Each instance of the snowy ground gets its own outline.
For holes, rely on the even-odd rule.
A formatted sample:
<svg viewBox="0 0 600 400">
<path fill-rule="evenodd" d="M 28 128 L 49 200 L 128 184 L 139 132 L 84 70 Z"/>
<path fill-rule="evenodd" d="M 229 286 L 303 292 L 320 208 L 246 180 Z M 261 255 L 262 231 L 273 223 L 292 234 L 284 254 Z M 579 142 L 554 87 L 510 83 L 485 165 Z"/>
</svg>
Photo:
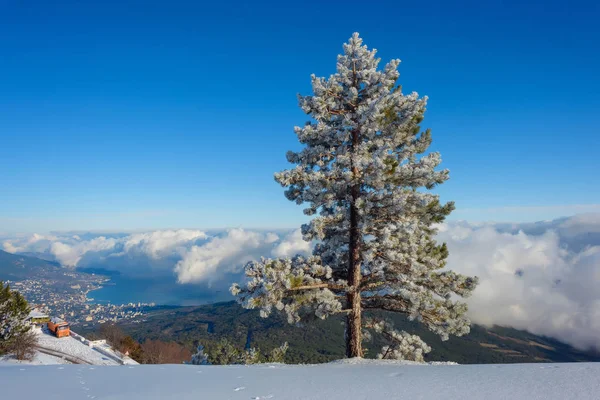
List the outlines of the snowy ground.
<svg viewBox="0 0 600 400">
<path fill-rule="evenodd" d="M 336 363 L 316 365 L 195 366 L 187 365 L 159 365 L 107 367 L 76 365 L 54 366 L 33 366 L 13 365 L 0 368 L 0 383 L 3 398 L 30 398 L 59 399 L 109 399 L 113 400 L 204 399 L 287 399 L 291 400 L 302 399 L 483 399 L 488 400 L 511 399 L 600 399 L 600 363 L 481 365 L 407 365 L 370 362 L 366 363 Z"/>
<path fill-rule="evenodd" d="M 69 362 L 59 357 L 37 352 L 33 360 L 29 361 L 19 361 L 14 358 L 15 357 L 7 356 L 0 357 L 0 366 L 5 366 L 4 364 L 30 365 L 45 365 L 66 364 L 70 364 Z"/>
<path fill-rule="evenodd" d="M 38 336 L 38 351 L 32 361 L 18 361 L 9 356 L 0 357 L 0 366 L 7 364 L 38 365 L 73 364 L 108 365 L 113 366 L 125 364 L 128 365 L 137 365 L 139 364 L 130 358 L 117 353 L 107 344 L 101 344 L 95 343 L 91 346 L 89 341 L 72 331 L 70 337 L 57 338 L 48 332 L 46 328 L 35 327 L 34 331 Z"/>
</svg>

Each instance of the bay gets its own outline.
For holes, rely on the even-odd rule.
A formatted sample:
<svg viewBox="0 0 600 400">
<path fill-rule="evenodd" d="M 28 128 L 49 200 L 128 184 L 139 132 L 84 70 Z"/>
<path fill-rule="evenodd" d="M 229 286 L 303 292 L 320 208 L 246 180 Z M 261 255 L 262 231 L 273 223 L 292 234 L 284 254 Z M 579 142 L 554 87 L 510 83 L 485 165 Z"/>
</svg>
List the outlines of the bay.
<svg viewBox="0 0 600 400">
<path fill-rule="evenodd" d="M 181 284 L 177 283 L 174 277 L 152 277 L 144 278 L 116 274 L 109 276 L 110 280 L 104 283 L 102 288 L 89 293 L 88 297 L 92 298 L 91 302 L 103 304 L 107 303 L 116 304 L 139 303 L 154 303 L 158 305 L 171 305 L 186 306 L 201 305 L 215 302 L 232 300 L 233 298 L 227 290 L 206 287 L 201 285 Z"/>
</svg>

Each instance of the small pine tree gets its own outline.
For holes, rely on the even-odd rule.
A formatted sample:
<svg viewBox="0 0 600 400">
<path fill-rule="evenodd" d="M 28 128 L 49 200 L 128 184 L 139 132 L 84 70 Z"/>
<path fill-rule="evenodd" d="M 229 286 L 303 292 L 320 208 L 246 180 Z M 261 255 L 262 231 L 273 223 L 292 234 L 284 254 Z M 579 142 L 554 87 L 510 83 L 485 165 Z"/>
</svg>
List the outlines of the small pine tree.
<svg viewBox="0 0 600 400">
<path fill-rule="evenodd" d="M 196 365 L 221 365 L 244 364 L 246 365 L 264 363 L 283 363 L 288 347 L 287 342 L 280 346 L 275 348 L 265 356 L 259 349 L 255 348 L 242 349 L 234 345 L 227 338 L 223 338 L 218 342 L 210 347 L 206 352 L 204 346 L 200 345 L 197 348 L 197 352 L 192 357 L 190 363 Z"/>
<path fill-rule="evenodd" d="M 284 344 L 280 346 L 273 349 L 269 354 L 268 359 L 267 357 L 267 362 L 274 363 L 284 363 L 285 356 L 289 347 L 287 342 L 284 343 Z"/>
<path fill-rule="evenodd" d="M 427 100 L 414 93 L 405 95 L 397 83 L 399 60 L 393 60 L 379 71 L 376 51 L 363 46 L 359 34 L 354 34 L 337 60 L 337 72 L 328 79 L 312 76 L 313 96 L 299 96 L 300 107 L 313 118 L 303 126 L 294 128 L 299 140 L 305 147 L 299 152 L 288 152 L 287 159 L 297 167 L 275 174 L 276 181 L 286 188 L 286 198 L 299 204 L 307 203 L 304 213 L 309 216 L 320 214 L 302 227 L 303 239 L 317 242 L 311 258 L 266 259 L 248 264 L 245 270 L 247 282 L 244 288 L 235 283 L 230 290 L 245 308 L 259 308 L 264 318 L 275 309 L 285 312 L 291 324 L 310 316 L 324 318 L 337 313 L 346 313 L 346 353 L 348 357 L 362 357 L 363 328 L 383 334 L 391 343 L 382 356 L 422 358 L 428 347 L 405 332 L 395 332 L 385 321 L 363 322 L 363 310 L 385 310 L 406 315 L 409 319 L 420 321 L 445 340 L 451 334 L 460 336 L 469 332 L 470 322 L 466 316 L 467 306 L 454 298 L 468 296 L 477 284 L 477 278 L 464 276 L 451 271 L 443 271 L 448 253 L 446 246 L 435 242 L 436 224 L 443 222 L 454 208 L 454 203 L 441 204 L 437 195 L 426 192 L 450 178 L 447 170 L 437 171 L 442 159 L 437 152 L 426 153 L 431 143 L 431 132 L 420 128 Z"/>
<path fill-rule="evenodd" d="M 240 363 L 247 365 L 256 364 L 260 363 L 263 358 L 261 353 L 259 349 L 253 348 L 249 348 L 241 352 L 240 361 Z"/>
<path fill-rule="evenodd" d="M 30 324 L 26 321 L 30 312 L 30 308 L 26 300 L 19 292 L 11 290 L 9 285 L 0 281 L 0 354 L 12 352 L 14 344 L 18 337 L 27 333 L 31 329 Z"/>
<path fill-rule="evenodd" d="M 222 338 L 215 346 L 210 349 L 209 354 L 209 359 L 212 364 L 217 365 L 221 365 L 240 364 L 242 359 L 242 351 L 235 346 L 225 338 Z"/>
<path fill-rule="evenodd" d="M 200 345 L 198 345 L 196 353 L 192 356 L 191 363 L 191 364 L 196 365 L 210 365 L 210 363 L 208 360 L 208 356 L 204 351 L 204 346 Z"/>
</svg>

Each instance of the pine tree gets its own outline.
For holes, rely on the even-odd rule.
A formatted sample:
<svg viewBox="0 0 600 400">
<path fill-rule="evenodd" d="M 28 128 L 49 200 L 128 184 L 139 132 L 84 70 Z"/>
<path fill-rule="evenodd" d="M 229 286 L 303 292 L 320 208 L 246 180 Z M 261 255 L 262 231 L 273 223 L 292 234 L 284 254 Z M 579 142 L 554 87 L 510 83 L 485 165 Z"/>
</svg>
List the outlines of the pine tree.
<svg viewBox="0 0 600 400">
<path fill-rule="evenodd" d="M 226 338 L 221 338 L 214 346 L 209 349 L 209 356 L 208 358 L 211 364 L 216 365 L 223 365 L 240 364 L 243 358 L 243 350 L 237 347 Z"/>
<path fill-rule="evenodd" d="M 26 320 L 29 314 L 30 309 L 26 300 L 19 292 L 11 290 L 9 285 L 0 281 L 0 354 L 12 351 L 13 344 L 18 337 L 25 334 L 30 330 L 30 326 Z"/>
<path fill-rule="evenodd" d="M 192 356 L 191 363 L 191 364 L 196 365 L 210 365 L 209 361 L 208 360 L 208 356 L 204 351 L 204 346 L 200 345 L 198 345 L 196 353 Z"/>
<path fill-rule="evenodd" d="M 284 363 L 285 359 L 285 356 L 289 347 L 288 343 L 284 342 L 282 345 L 273 349 L 272 350 L 267 358 L 267 362 L 274 363 Z"/>
<path fill-rule="evenodd" d="M 222 338 L 221 340 L 209 347 L 207 352 L 203 345 L 198 345 L 196 354 L 192 356 L 190 364 L 199 365 L 230 365 L 241 364 L 248 365 L 262 363 L 283 363 L 288 347 L 287 341 L 280 346 L 272 349 L 268 354 L 263 354 L 260 349 L 254 348 L 249 348 L 243 349 L 238 347 L 226 338 Z"/>
<path fill-rule="evenodd" d="M 301 228 L 304 240 L 317 242 L 311 257 L 286 259 L 266 259 L 248 264 L 245 269 L 247 281 L 244 287 L 234 284 L 231 290 L 245 308 L 260 308 L 262 317 L 268 316 L 274 308 L 287 313 L 289 323 L 297 323 L 311 315 L 322 318 L 338 313 L 346 313 L 346 352 L 348 357 L 363 357 L 362 343 L 364 329 L 383 334 L 390 344 L 384 354 L 401 358 L 422 359 L 422 353 L 428 351 L 427 345 L 404 332 L 395 332 L 390 324 L 380 320 L 362 321 L 364 310 L 376 309 L 405 314 L 409 319 L 421 321 L 432 331 L 447 339 L 450 334 L 461 335 L 468 333 L 470 324 L 465 314 L 467 306 L 454 298 L 468 296 L 476 285 L 478 279 L 443 270 L 448 253 L 446 245 L 435 242 L 436 227 L 454 208 L 454 203 L 441 204 L 438 196 L 427 191 L 450 178 L 447 170 L 435 170 L 442 163 L 439 153 L 427 152 L 432 140 L 430 130 L 421 131 L 420 124 L 423 119 L 427 98 L 419 98 L 416 93 L 405 95 L 397 84 L 399 60 L 393 60 L 379 71 L 376 50 L 369 50 L 355 32 L 337 59 L 337 72 L 328 79 L 312 76 L 313 96 L 299 96 L 300 107 L 313 119 L 294 130 L 304 147 L 300 152 L 287 152 L 287 159 L 297 167 L 275 174 L 276 181 L 286 188 L 285 196 L 298 204 L 306 203 L 305 215 L 319 214 Z"/>
</svg>

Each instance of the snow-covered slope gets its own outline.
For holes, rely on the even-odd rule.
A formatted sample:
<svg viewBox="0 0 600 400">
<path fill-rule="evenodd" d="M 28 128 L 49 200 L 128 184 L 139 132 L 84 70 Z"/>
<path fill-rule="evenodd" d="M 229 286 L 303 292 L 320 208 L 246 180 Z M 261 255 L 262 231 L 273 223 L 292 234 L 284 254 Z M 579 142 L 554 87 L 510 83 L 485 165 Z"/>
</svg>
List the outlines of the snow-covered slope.
<svg viewBox="0 0 600 400">
<path fill-rule="evenodd" d="M 53 351 L 68 356 L 76 358 L 82 362 L 94 365 L 120 365 L 119 362 L 97 351 L 92 347 L 85 344 L 81 341 L 72 336 L 57 338 L 50 334 L 37 330 L 38 336 L 38 345 L 42 351 L 47 350 Z"/>
<path fill-rule="evenodd" d="M 7 363 L 27 364 L 36 365 L 69 364 L 104 365 L 112 366 L 121 365 L 137 365 L 139 364 L 130 358 L 117 353 L 108 344 L 91 342 L 72 331 L 71 336 L 58 338 L 49 333 L 46 328 L 34 328 L 34 332 L 38 335 L 38 348 L 35 356 L 32 361 L 24 362 L 18 362 L 10 357 L 6 356 L 0 358 L 0 364 Z"/>
<path fill-rule="evenodd" d="M 4 364 L 30 365 L 45 365 L 68 364 L 72 364 L 72 363 L 61 357 L 57 355 L 52 355 L 45 353 L 37 351 L 33 359 L 29 361 L 20 361 L 16 360 L 13 356 L 7 355 L 0 357 L 0 366 L 5 366 Z"/>
<path fill-rule="evenodd" d="M 0 369 L 0 384 L 2 395 L 9 399 L 25 398 L 63 399 L 109 399 L 113 400 L 204 399 L 354 399 L 483 399 L 487 400 L 506 399 L 600 399 L 600 363 L 483 365 L 405 365 L 381 362 L 343 363 L 298 366 L 294 365 L 214 366 L 171 365 L 103 367 L 77 365 L 57 366 L 6 366 Z"/>
</svg>

